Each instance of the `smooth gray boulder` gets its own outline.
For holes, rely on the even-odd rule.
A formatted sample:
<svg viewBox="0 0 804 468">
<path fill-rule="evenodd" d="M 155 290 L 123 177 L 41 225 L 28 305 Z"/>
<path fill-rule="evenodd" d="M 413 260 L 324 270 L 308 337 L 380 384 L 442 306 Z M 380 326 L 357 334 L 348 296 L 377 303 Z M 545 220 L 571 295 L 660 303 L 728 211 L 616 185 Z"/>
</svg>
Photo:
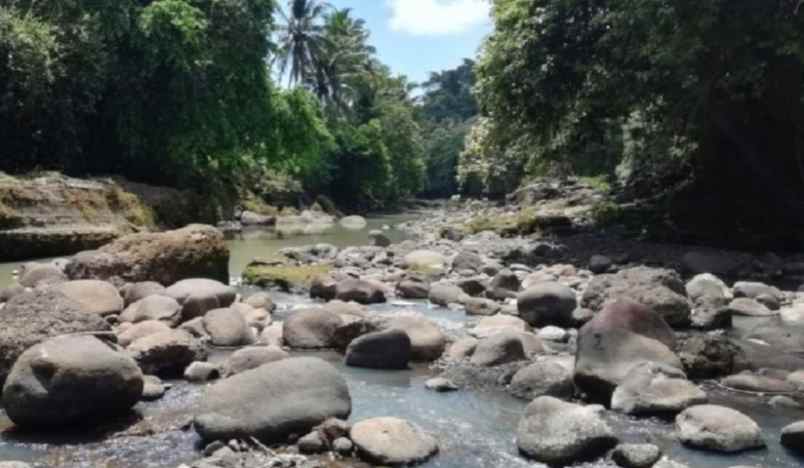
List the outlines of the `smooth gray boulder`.
<svg viewBox="0 0 804 468">
<path fill-rule="evenodd" d="M 356 423 L 350 431 L 350 436 L 361 459 L 373 464 L 389 466 L 412 465 L 426 461 L 438 452 L 438 445 L 436 440 L 416 426 L 402 419 L 387 417 L 381 417 L 364 420 Z"/>
<path fill-rule="evenodd" d="M 662 317 L 640 304 L 622 301 L 609 304 L 589 322 L 579 330 L 578 335 L 574 379 L 577 386 L 595 400 L 608 403 L 613 392 L 617 385 L 621 384 L 634 366 L 645 361 L 655 362 L 682 369 L 682 363 L 673 351 L 675 339 L 672 331 Z"/>
<path fill-rule="evenodd" d="M 446 337 L 439 327 L 433 322 L 423 316 L 414 315 L 410 316 L 398 316 L 382 321 L 381 329 L 398 329 L 403 331 L 409 336 L 411 343 L 411 360 L 415 362 L 429 362 L 438 359 L 443 353 L 446 347 Z"/>
<path fill-rule="evenodd" d="M 574 393 L 573 373 L 571 367 L 563 364 L 552 358 L 542 358 L 517 371 L 508 387 L 510 392 L 517 397 L 530 400 L 543 396 L 549 396 L 564 399 L 572 397 Z"/>
<path fill-rule="evenodd" d="M 180 281 L 172 285 L 165 290 L 164 294 L 176 300 L 182 307 L 182 321 L 188 321 L 205 315 L 210 310 L 229 307 L 236 300 L 236 290 L 229 286 L 218 281 L 204 278 L 193 278 Z"/>
<path fill-rule="evenodd" d="M 452 270 L 457 272 L 464 271 L 478 271 L 483 266 L 484 262 L 483 258 L 475 252 L 463 250 L 452 260 Z"/>
<path fill-rule="evenodd" d="M 41 263 L 30 262 L 23 265 L 21 269 L 22 271 L 18 281 L 21 286 L 31 288 L 46 284 L 56 284 L 67 281 L 67 277 L 61 269 L 50 263 L 45 264 Z"/>
<path fill-rule="evenodd" d="M 760 393 L 774 394 L 785 393 L 792 394 L 798 390 L 797 386 L 785 380 L 762 375 L 747 371 L 742 373 L 724 377 L 720 383 L 726 387 L 738 390 Z"/>
<path fill-rule="evenodd" d="M 169 377 L 182 375 L 186 367 L 193 362 L 205 360 L 207 353 L 202 343 L 184 330 L 171 330 L 165 332 L 155 333 L 138 339 L 130 344 L 127 348 L 127 352 L 137 361 L 144 373 Z"/>
<path fill-rule="evenodd" d="M 728 305 L 728 309 L 732 314 L 736 315 L 752 317 L 765 317 L 778 315 L 778 311 L 770 310 L 768 307 L 754 299 L 744 297 L 733 299 Z"/>
<path fill-rule="evenodd" d="M 699 405 L 688 408 L 677 416 L 675 422 L 676 430 L 682 443 L 692 448 L 730 453 L 765 447 L 760 428 L 752 419 L 740 412 L 730 408 L 714 405 Z"/>
<path fill-rule="evenodd" d="M 399 297 L 406 299 L 427 299 L 431 288 L 427 282 L 410 279 L 406 279 L 398 283 L 396 288 L 396 292 Z"/>
<path fill-rule="evenodd" d="M 366 228 L 367 222 L 365 218 L 361 216 L 355 215 L 347 216 L 341 219 L 339 223 L 342 227 L 348 230 L 361 230 Z"/>
<path fill-rule="evenodd" d="M 190 364 L 184 371 L 184 379 L 190 382 L 202 383 L 221 378 L 221 370 L 219 365 L 208 362 L 197 361 Z"/>
<path fill-rule="evenodd" d="M 686 326 L 690 324 L 691 316 L 691 305 L 686 296 L 685 286 L 680 277 L 675 271 L 671 270 L 646 267 L 637 267 L 623 270 L 615 274 L 604 274 L 595 276 L 590 282 L 583 294 L 581 301 L 581 306 L 596 311 L 600 310 L 607 302 L 619 300 L 631 301 L 641 303 L 663 317 L 666 322 L 672 326 Z"/>
<path fill-rule="evenodd" d="M 336 333 L 338 329 L 344 322 L 341 316 L 337 314 L 324 309 L 304 309 L 293 312 L 283 323 L 283 338 L 286 345 L 292 348 L 303 349 L 318 349 L 333 348 L 337 346 Z"/>
<path fill-rule="evenodd" d="M 614 391 L 611 401 L 611 409 L 633 415 L 674 415 L 690 406 L 703 404 L 707 402 L 707 394 L 693 383 L 687 380 L 686 375 L 680 369 L 653 362 L 644 362 L 633 367 L 623 381 Z"/>
<path fill-rule="evenodd" d="M 346 419 L 351 413 L 351 399 L 346 381 L 333 366 L 318 358 L 303 357 L 286 359 L 269 363 L 222 380 L 212 385 L 201 399 L 198 412 L 194 419 L 194 427 L 204 441 L 256 438 L 267 443 L 286 442 L 291 434 L 305 434 L 319 424 L 332 417 Z"/>
<path fill-rule="evenodd" d="M 126 283 L 120 290 L 122 296 L 126 307 L 147 297 L 155 295 L 162 295 L 166 288 L 159 283 L 152 281 L 143 281 L 143 282 Z"/>
<path fill-rule="evenodd" d="M 124 328 L 121 328 L 117 335 L 118 343 L 125 348 L 138 339 L 157 333 L 168 332 L 172 329 L 165 322 L 154 320 L 148 320 L 150 321 L 139 322 L 135 324 L 127 324 L 128 326 Z"/>
<path fill-rule="evenodd" d="M 227 359 L 223 366 L 224 376 L 230 376 L 259 367 L 265 364 L 285 359 L 290 357 L 289 353 L 277 346 L 250 346 L 236 351 Z"/>
<path fill-rule="evenodd" d="M 403 265 L 408 269 L 424 273 L 442 271 L 446 269 L 447 260 L 443 255 L 437 252 L 428 250 L 417 250 L 409 253 L 403 257 Z"/>
<path fill-rule="evenodd" d="M 225 308 L 223 309 L 215 309 L 206 313 L 203 318 L 203 325 L 209 336 L 211 344 L 217 346 L 229 347 L 242 346 L 252 344 L 257 340 L 242 314 L 232 308 Z"/>
<path fill-rule="evenodd" d="M 553 397 L 545 396 L 536 399 L 528 405 L 517 429 L 516 441 L 520 452 L 528 458 L 550 465 L 567 465 L 599 457 L 615 446 L 618 441 L 612 430 L 600 415 L 603 408 L 597 405 L 583 406 L 562 401 Z"/>
<path fill-rule="evenodd" d="M 490 299 L 475 297 L 468 298 L 464 301 L 464 305 L 467 315 L 478 316 L 493 316 L 500 312 L 502 306 L 498 303 Z"/>
<path fill-rule="evenodd" d="M 386 302 L 386 298 L 384 290 L 381 284 L 371 281 L 356 279 L 347 279 L 337 283 L 335 290 L 335 298 L 345 302 L 356 302 L 362 304 L 373 304 Z"/>
<path fill-rule="evenodd" d="M 656 445 L 650 444 L 621 444 L 616 447 L 612 453 L 612 460 L 620 466 L 624 468 L 650 468 L 661 458 L 662 454 L 660 449 Z"/>
<path fill-rule="evenodd" d="M 345 355 L 345 362 L 347 366 L 377 369 L 406 369 L 411 358 L 411 339 L 405 331 L 397 329 L 390 329 L 367 334 L 354 339 L 348 346 Z"/>
<path fill-rule="evenodd" d="M 0 383 L 4 382 L 8 373 L 19 356 L 29 348 L 49 338 L 67 334 L 89 332 L 105 332 L 110 330 L 110 325 L 99 315 L 85 313 L 79 303 L 56 291 L 34 291 L 16 295 L 0 310 L 0 369 Z"/>
<path fill-rule="evenodd" d="M 512 362 L 526 360 L 527 358 L 520 333 L 514 332 L 501 332 L 480 340 L 470 360 L 471 364 L 483 367 L 492 367 Z"/>
<path fill-rule="evenodd" d="M 492 316 L 481 318 L 473 328 L 469 330 L 470 334 L 478 338 L 485 338 L 501 332 L 527 332 L 529 328 L 526 322 L 519 318 L 511 315 L 503 314 L 497 314 Z"/>
<path fill-rule="evenodd" d="M 520 315 L 530 326 L 541 327 L 552 325 L 565 327 L 573 325 L 574 321 L 572 315 L 577 306 L 577 300 L 575 292 L 570 288 L 559 283 L 551 282 L 543 282 L 531 286 L 517 295 L 517 307 Z"/>
<path fill-rule="evenodd" d="M 31 429 L 44 429 L 97 422 L 125 413 L 140 400 L 143 390 L 143 375 L 136 362 L 115 346 L 90 335 L 75 335 L 53 338 L 31 348 L 21 355 L 10 372 L 3 388 L 3 405 L 10 419 L 18 426 Z"/>
<path fill-rule="evenodd" d="M 114 314 L 118 314 L 124 309 L 124 302 L 116 287 L 110 283 L 104 281 L 94 280 L 78 280 L 64 282 L 54 286 L 53 288 L 79 303 L 82 309 L 85 313 L 94 314 L 105 316 Z"/>
<path fill-rule="evenodd" d="M 435 283 L 430 285 L 428 299 L 434 304 L 445 307 L 451 304 L 458 304 L 463 303 L 465 299 L 469 297 L 461 288 L 454 284 L 446 283 Z"/>
<path fill-rule="evenodd" d="M 173 327 L 178 326 L 182 320 L 182 306 L 174 299 L 170 297 L 162 295 L 152 295 L 130 304 L 120 315 L 119 320 L 122 322 L 139 323 L 138 322 L 155 320 L 164 322 Z"/>
<path fill-rule="evenodd" d="M 694 327 L 706 330 L 731 327 L 732 321 L 731 313 L 727 307 L 731 297 L 731 292 L 724 282 L 712 274 L 704 273 L 696 276 L 686 283 L 685 290 L 692 303 L 691 322 Z"/>
</svg>

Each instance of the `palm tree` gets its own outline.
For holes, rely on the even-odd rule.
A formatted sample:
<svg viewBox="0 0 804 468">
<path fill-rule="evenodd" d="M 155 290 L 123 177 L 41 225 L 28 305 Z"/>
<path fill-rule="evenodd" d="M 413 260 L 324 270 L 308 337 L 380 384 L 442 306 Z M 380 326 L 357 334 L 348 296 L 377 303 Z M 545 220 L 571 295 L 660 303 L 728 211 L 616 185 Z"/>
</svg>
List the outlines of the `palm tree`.
<svg viewBox="0 0 804 468">
<path fill-rule="evenodd" d="M 372 75 L 375 64 L 374 56 L 376 49 L 368 44 L 370 32 L 366 29 L 364 20 L 351 18 L 351 9 L 342 9 L 327 16 L 324 28 L 325 46 L 323 53 L 319 56 L 318 71 L 315 82 L 311 84 L 319 98 L 333 108 L 341 110 L 348 106 L 348 94 L 354 94 L 355 88 L 364 77 Z"/>
<path fill-rule="evenodd" d="M 279 53 L 277 57 L 280 77 L 288 73 L 288 82 L 290 86 L 306 82 L 319 74 L 318 66 L 325 46 L 324 27 L 324 17 L 328 9 L 334 8 L 328 3 L 320 0 L 288 0 L 288 14 L 280 8 L 280 13 L 285 23 L 279 25 Z"/>
</svg>

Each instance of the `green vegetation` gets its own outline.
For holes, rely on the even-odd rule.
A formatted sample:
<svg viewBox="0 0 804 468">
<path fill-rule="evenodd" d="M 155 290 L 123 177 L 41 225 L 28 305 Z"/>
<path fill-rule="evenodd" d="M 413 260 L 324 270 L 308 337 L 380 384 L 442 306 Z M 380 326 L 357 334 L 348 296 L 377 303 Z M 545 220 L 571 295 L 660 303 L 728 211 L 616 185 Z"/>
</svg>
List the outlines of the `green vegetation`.
<svg viewBox="0 0 804 468">
<path fill-rule="evenodd" d="M 485 43 L 476 70 L 478 95 L 482 117 L 472 130 L 458 171 L 465 190 L 493 195 L 506 191 L 528 177 L 543 175 L 615 175 L 615 167 L 625 188 L 634 196 L 648 199 L 669 198 L 673 220 L 694 227 L 706 225 L 730 234 L 749 225 L 762 228 L 801 225 L 800 209 L 804 200 L 804 146 L 802 142 L 804 62 L 804 18 L 797 0 L 766 1 L 740 0 L 676 1 L 496 0 L 493 9 L 495 29 Z"/>
<path fill-rule="evenodd" d="M 424 182 L 423 150 L 410 87 L 404 77 L 394 77 L 376 57 L 363 21 L 318 0 L 289 0 L 284 11 L 272 0 L 175 0 L 92 2 L 22 0 L 0 3 L 0 142 L 0 170 L 18 173 L 44 168 L 61 170 L 71 175 L 118 174 L 136 181 L 194 189 L 210 196 L 227 198 L 235 186 L 278 207 L 298 204 L 298 193 L 329 194 L 339 204 L 357 208 L 376 208 L 393 204 L 420 191 Z M 276 64 L 280 80 L 286 76 L 292 86 L 287 90 L 276 85 L 269 64 Z M 278 186 L 264 183 L 266 173 L 271 181 L 283 181 Z M 136 213 L 133 218 L 149 218 L 146 213 Z"/>
<path fill-rule="evenodd" d="M 332 265 L 309 265 L 301 266 L 250 264 L 243 272 L 243 279 L 245 283 L 262 287 L 277 286 L 289 290 L 295 287 L 309 286 L 312 281 L 315 277 L 329 273 L 332 269 Z"/>
</svg>

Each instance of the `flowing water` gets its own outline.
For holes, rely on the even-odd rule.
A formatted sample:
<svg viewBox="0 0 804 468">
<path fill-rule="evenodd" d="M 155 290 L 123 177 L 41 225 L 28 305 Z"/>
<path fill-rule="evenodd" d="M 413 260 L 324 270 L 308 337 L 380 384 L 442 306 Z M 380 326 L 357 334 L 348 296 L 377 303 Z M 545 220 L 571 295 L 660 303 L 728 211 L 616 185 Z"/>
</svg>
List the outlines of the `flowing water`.
<svg viewBox="0 0 804 468">
<path fill-rule="evenodd" d="M 352 421 L 379 416 L 396 416 L 412 421 L 439 437 L 440 454 L 423 466 L 434 468 L 494 468 L 543 467 L 519 457 L 515 443 L 515 433 L 518 421 L 527 403 L 498 391 L 462 391 L 444 394 L 425 390 L 424 382 L 432 376 L 432 371 L 423 365 L 404 371 L 381 371 L 350 368 L 343 365 L 341 356 L 334 352 L 312 353 L 330 362 L 338 368 L 348 380 L 353 403 Z M 82 431 L 66 435 L 28 435 L 15 433 L 8 419 L 0 411 L 0 460 L 25 460 L 42 467 L 172 468 L 200 457 L 199 439 L 186 426 L 204 387 L 177 380 L 162 400 L 136 405 L 132 419 L 90 435 Z M 694 468 L 727 468 L 738 464 L 766 468 L 790 468 L 804 466 L 804 459 L 788 452 L 778 443 L 781 427 L 804 418 L 804 411 L 788 409 L 775 409 L 765 404 L 767 399 L 727 393 L 713 386 L 706 386 L 712 401 L 743 411 L 760 423 L 768 449 L 735 455 L 725 456 L 685 449 L 672 438 L 672 422 L 655 419 L 636 419 L 613 415 L 607 417 L 623 441 L 656 443 L 669 456 Z M 353 232 L 338 229 L 326 235 L 289 239 L 278 239 L 269 233 L 249 233 L 229 242 L 232 252 L 231 273 L 236 276 L 251 258 L 268 256 L 283 247 L 321 242 L 343 246 L 364 244 L 368 240 L 367 231 Z M 436 321 L 450 333 L 458 331 L 472 323 L 462 311 L 430 306 L 422 301 L 371 306 L 376 314 L 422 313 Z M 276 317 L 279 321 L 295 308 L 311 303 L 308 298 L 278 293 L 274 297 L 279 306 Z M 407 220 L 409 215 L 371 219 L 369 230 Z M 395 241 L 403 239 L 404 233 L 392 228 L 386 232 Z M 224 360 L 230 351 L 221 350 L 212 354 L 213 361 Z M 578 466 L 593 467 L 613 467 L 602 461 Z M 0 276 L 12 270 L 15 265 L 0 265 Z"/>
</svg>

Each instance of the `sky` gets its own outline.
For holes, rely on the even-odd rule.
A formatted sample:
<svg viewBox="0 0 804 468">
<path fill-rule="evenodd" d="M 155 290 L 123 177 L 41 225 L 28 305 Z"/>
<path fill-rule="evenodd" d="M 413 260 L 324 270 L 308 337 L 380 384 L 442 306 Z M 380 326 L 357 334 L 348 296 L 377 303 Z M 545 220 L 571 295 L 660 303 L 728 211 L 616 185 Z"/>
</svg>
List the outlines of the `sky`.
<svg viewBox="0 0 804 468">
<path fill-rule="evenodd" d="M 491 24 L 489 16 L 490 4 L 489 0 L 328 0 L 336 8 L 352 8 L 354 16 L 365 19 L 371 32 L 371 42 L 377 49 L 380 59 L 391 68 L 394 73 L 407 75 L 412 82 L 423 82 L 428 79 L 430 72 L 453 68 L 461 64 L 464 58 L 475 58 L 484 37 L 491 32 Z"/>
</svg>

